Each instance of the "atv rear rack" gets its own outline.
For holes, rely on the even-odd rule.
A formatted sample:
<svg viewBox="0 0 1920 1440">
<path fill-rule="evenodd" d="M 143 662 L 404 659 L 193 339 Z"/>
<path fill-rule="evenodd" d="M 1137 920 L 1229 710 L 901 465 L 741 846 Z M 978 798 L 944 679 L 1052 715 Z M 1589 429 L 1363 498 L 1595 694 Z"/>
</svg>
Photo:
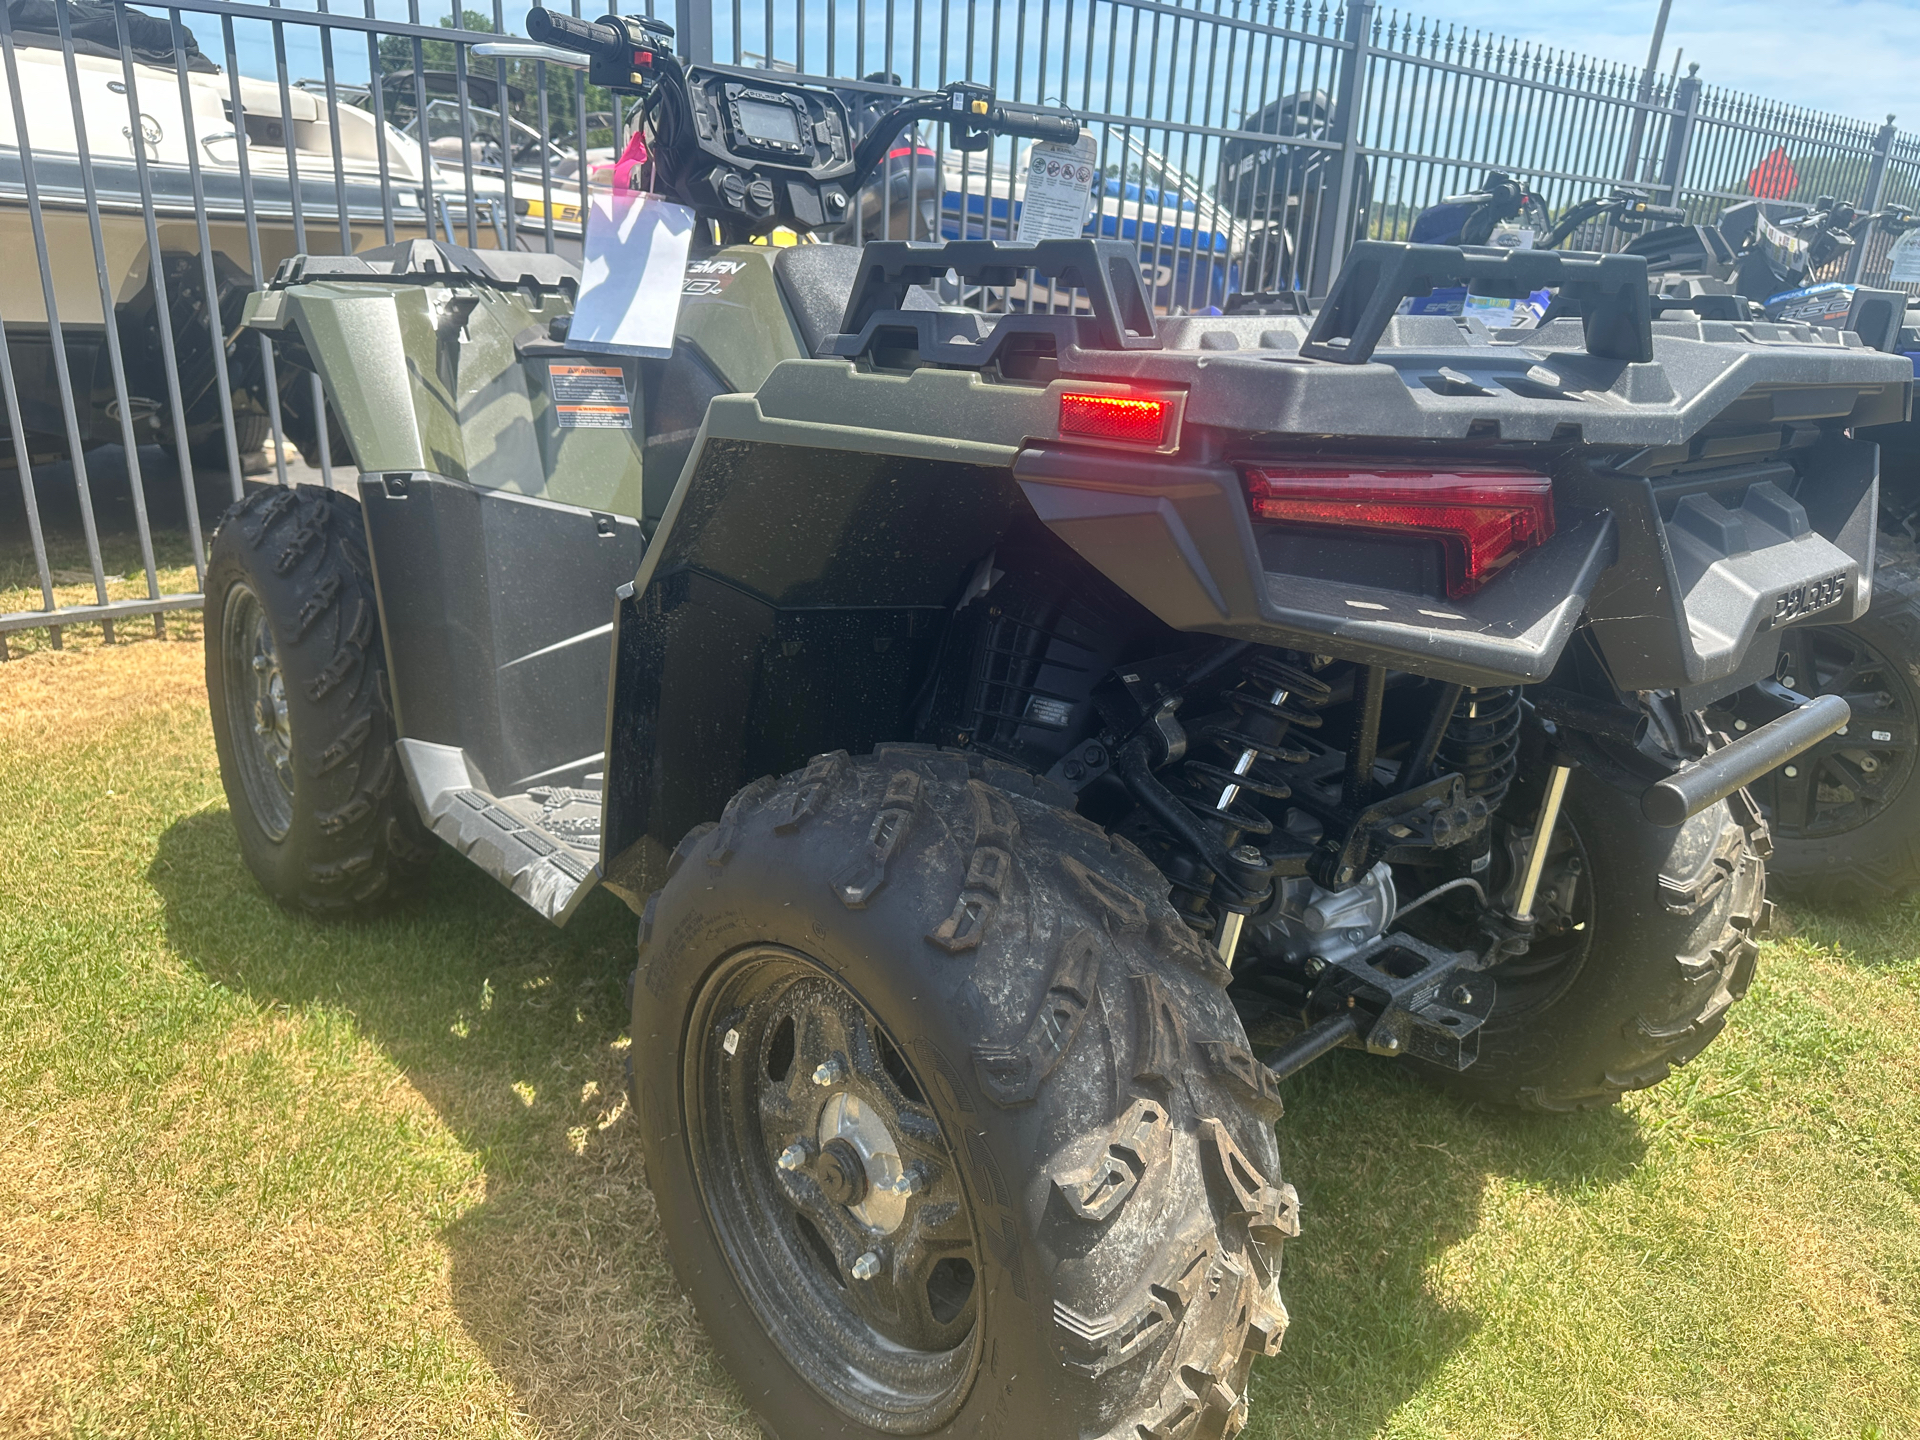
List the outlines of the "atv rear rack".
<svg viewBox="0 0 1920 1440">
<path fill-rule="evenodd" d="M 1642 257 L 1362 241 L 1354 244 L 1300 351 L 1303 357 L 1358 365 L 1370 360 L 1403 299 L 1424 296 L 1441 287 L 1477 282 L 1484 294 L 1520 298 L 1547 287 L 1557 291 L 1547 319 L 1578 314 L 1582 318 L 1587 354 L 1602 359 L 1644 363 L 1654 359 L 1646 261 Z"/>
</svg>

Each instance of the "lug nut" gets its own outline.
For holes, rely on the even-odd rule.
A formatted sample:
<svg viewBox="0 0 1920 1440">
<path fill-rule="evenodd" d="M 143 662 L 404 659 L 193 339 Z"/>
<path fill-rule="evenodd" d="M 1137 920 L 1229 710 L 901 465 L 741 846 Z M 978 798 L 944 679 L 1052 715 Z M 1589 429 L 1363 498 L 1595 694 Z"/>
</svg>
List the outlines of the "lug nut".
<svg viewBox="0 0 1920 1440">
<path fill-rule="evenodd" d="M 265 656 L 257 655 L 252 658 L 252 669 L 257 673 L 265 672 L 268 668 L 268 662 Z"/>
<path fill-rule="evenodd" d="M 804 1142 L 796 1140 L 785 1149 L 778 1158 L 778 1164 L 781 1169 L 791 1172 L 800 1169 L 809 1159 L 809 1150 Z"/>
<path fill-rule="evenodd" d="M 845 1071 L 842 1062 L 836 1058 L 827 1061 L 818 1066 L 812 1077 L 813 1083 L 819 1086 L 826 1087 L 836 1084 L 844 1077 Z"/>
<path fill-rule="evenodd" d="M 903 1199 L 909 1198 L 921 1189 L 920 1177 L 914 1171 L 903 1171 L 900 1175 L 886 1186 L 875 1188 Z"/>
<path fill-rule="evenodd" d="M 863 1281 L 870 1281 L 879 1273 L 880 1263 L 878 1255 L 874 1252 L 869 1251 L 857 1258 L 851 1267 L 850 1272 L 853 1278 Z"/>
</svg>

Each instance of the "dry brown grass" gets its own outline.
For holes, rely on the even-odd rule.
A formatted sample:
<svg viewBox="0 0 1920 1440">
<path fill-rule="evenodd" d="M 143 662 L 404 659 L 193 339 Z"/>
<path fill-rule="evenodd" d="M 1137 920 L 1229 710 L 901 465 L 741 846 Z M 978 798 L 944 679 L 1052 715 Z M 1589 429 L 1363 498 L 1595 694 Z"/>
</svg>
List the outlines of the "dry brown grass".
<svg viewBox="0 0 1920 1440">
<path fill-rule="evenodd" d="M 17 753 L 89 743 L 113 727 L 189 704 L 205 705 L 204 667 L 199 612 L 184 612 L 168 617 L 169 641 L 99 644 L 99 627 L 69 627 L 68 642 L 61 651 L 44 646 L 24 650 L 16 636 L 13 659 L 0 665 L 0 746 Z"/>
</svg>

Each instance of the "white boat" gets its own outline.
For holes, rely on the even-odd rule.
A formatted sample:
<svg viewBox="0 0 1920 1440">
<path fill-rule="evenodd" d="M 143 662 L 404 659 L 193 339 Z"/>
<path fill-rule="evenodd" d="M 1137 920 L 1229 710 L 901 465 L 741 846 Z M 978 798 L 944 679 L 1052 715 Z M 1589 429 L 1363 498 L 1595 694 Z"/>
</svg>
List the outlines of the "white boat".
<svg viewBox="0 0 1920 1440">
<path fill-rule="evenodd" d="M 562 247 L 579 245 L 577 204 L 546 215 L 538 187 L 517 187 L 510 213 L 499 172 L 480 167 L 469 194 L 461 165 L 441 163 L 440 153 L 352 102 L 353 87 L 336 86 L 332 106 L 318 81 L 288 86 L 223 72 L 190 48 L 184 83 L 171 55 L 137 50 L 133 59 L 77 39 L 70 60 L 57 34 L 36 33 L 15 20 L 13 63 L 27 134 L 19 135 L 8 76 L 0 70 L 0 251 L 16 261 L 0 269 L 0 304 L 29 453 L 39 456 L 70 449 L 26 188 L 29 158 L 41 205 L 47 265 L 71 377 L 81 448 L 123 440 L 101 298 L 103 279 L 111 296 L 136 443 L 167 442 L 171 434 L 146 214 L 150 204 L 169 304 L 189 439 L 203 459 L 222 464 L 226 452 L 198 232 L 204 215 L 227 354 L 239 450 L 254 453 L 270 436 L 259 347 L 240 343 L 239 314 L 247 292 L 296 252 L 337 253 L 432 235 L 464 243 L 481 247 L 543 248 L 548 224 Z M 97 265 L 87 214 L 82 137 L 100 217 L 102 252 Z M 290 413 L 288 433 L 312 428 Z M 102 7 L 73 4 L 75 16 Z"/>
</svg>

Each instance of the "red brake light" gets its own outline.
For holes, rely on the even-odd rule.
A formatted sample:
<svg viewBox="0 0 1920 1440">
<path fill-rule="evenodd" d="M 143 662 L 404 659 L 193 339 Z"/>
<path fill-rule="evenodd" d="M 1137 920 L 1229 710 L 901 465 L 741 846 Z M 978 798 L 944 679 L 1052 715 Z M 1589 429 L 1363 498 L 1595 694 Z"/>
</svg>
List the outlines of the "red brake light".
<svg viewBox="0 0 1920 1440">
<path fill-rule="evenodd" d="M 1164 443 L 1171 405 L 1167 400 L 1121 396 L 1062 393 L 1060 403 L 1059 429 L 1061 436 L 1074 436 L 1158 448 Z"/>
<path fill-rule="evenodd" d="M 1465 465 L 1452 468 L 1416 468 L 1355 461 L 1284 462 L 1246 470 L 1246 486 L 1255 520 L 1426 534 L 1442 540 L 1447 556 L 1447 594 L 1454 599 L 1471 595 L 1518 555 L 1545 542 L 1555 532 L 1550 478 L 1536 472 L 1492 465 Z"/>
</svg>

